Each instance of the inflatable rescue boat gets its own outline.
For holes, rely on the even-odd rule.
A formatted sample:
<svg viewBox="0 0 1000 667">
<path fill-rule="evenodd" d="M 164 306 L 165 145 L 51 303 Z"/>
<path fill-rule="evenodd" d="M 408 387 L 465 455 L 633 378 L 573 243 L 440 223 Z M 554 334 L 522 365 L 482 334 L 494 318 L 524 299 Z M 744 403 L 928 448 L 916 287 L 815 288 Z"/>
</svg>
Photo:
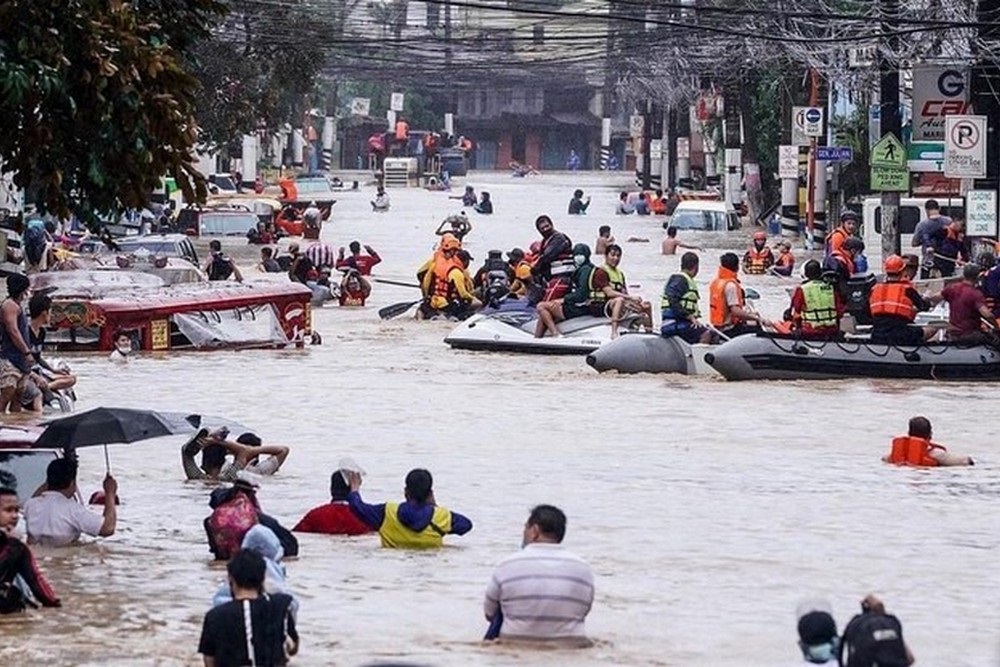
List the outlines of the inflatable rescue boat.
<svg viewBox="0 0 1000 667">
<path fill-rule="evenodd" d="M 864 339 L 831 342 L 811 341 L 777 336 L 749 334 L 732 339 L 706 354 L 706 361 L 728 380 L 811 380 L 853 378 L 892 378 L 961 381 L 1000 381 L 1000 352 L 991 346 L 950 343 L 932 343 L 916 346 L 874 344 Z"/>
<path fill-rule="evenodd" d="M 716 374 L 713 368 L 705 360 L 705 355 L 719 347 L 714 345 L 690 344 L 678 337 L 665 338 L 657 334 L 647 333 L 628 333 L 606 343 L 586 357 L 586 362 L 598 372 L 615 371 L 622 373 L 677 373 L 690 375 L 699 374 Z"/>
</svg>

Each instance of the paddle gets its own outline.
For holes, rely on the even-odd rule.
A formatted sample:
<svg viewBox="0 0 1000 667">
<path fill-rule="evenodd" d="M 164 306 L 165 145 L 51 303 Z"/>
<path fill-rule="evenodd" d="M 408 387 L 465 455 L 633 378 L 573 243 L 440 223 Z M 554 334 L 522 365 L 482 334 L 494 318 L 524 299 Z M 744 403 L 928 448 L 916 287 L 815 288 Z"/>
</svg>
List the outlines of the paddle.
<svg viewBox="0 0 1000 667">
<path fill-rule="evenodd" d="M 718 329 L 710 323 L 703 323 L 704 326 L 722 339 L 726 341 L 732 340 L 732 338 Z"/>
<path fill-rule="evenodd" d="M 381 309 L 378 312 L 380 319 L 385 320 L 391 319 L 403 314 L 416 305 L 420 303 L 424 299 L 418 299 L 420 300 L 401 302 L 392 304 Z"/>
<path fill-rule="evenodd" d="M 398 286 L 416 288 L 422 287 L 418 284 L 379 278 L 372 278 L 373 281 L 379 283 Z"/>
</svg>

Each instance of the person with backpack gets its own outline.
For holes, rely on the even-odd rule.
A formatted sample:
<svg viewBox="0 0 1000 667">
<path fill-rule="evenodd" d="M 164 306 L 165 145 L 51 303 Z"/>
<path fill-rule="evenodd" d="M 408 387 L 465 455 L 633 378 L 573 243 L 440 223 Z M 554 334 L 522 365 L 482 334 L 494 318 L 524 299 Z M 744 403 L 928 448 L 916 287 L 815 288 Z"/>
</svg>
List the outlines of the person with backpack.
<svg viewBox="0 0 1000 667">
<path fill-rule="evenodd" d="M 209 505 L 213 512 L 203 522 L 208 540 L 209 548 L 217 560 L 227 560 L 241 548 L 244 537 L 255 525 L 260 524 L 272 530 L 279 540 L 285 556 L 294 557 L 298 555 L 298 541 L 287 528 L 280 525 L 276 519 L 263 513 L 256 495 L 256 490 L 259 486 L 250 475 L 241 472 L 231 487 L 215 489 L 210 496 Z"/>
<path fill-rule="evenodd" d="M 243 283 L 243 277 L 235 263 L 226 255 L 222 251 L 221 242 L 217 240 L 212 240 L 209 245 L 210 253 L 210 257 L 204 269 L 210 281 L 222 281 L 227 280 L 232 276 L 238 282 Z"/>
<path fill-rule="evenodd" d="M 895 616 L 885 612 L 884 603 L 872 593 L 861 601 L 861 613 L 853 617 L 846 627 L 842 636 L 837 656 L 839 667 L 907 667 L 913 664 L 915 659 L 911 651 L 904 641 L 901 623 Z"/>
</svg>

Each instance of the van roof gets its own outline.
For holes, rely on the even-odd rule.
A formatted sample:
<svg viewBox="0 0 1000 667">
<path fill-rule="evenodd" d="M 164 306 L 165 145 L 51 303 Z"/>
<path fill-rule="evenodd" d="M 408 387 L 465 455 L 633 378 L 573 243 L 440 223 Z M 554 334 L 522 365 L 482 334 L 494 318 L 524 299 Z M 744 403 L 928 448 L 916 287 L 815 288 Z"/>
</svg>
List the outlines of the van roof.
<svg viewBox="0 0 1000 667">
<path fill-rule="evenodd" d="M 677 204 L 675 211 L 680 210 L 687 210 L 716 211 L 724 213 L 735 212 L 735 209 L 727 202 L 722 201 L 700 200 L 683 200 Z"/>
</svg>

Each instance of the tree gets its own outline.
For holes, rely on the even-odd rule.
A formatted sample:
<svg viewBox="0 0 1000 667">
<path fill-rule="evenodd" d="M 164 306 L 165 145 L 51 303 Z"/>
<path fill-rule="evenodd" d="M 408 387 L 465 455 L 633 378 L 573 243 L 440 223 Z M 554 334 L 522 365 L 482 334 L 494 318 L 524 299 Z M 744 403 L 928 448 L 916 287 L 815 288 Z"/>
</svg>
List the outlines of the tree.
<svg viewBox="0 0 1000 667">
<path fill-rule="evenodd" d="M 143 206 L 164 175 L 172 175 L 190 199 L 205 197 L 204 179 L 194 170 L 192 150 L 198 135 L 193 113 L 199 84 L 184 67 L 181 59 L 196 41 L 207 35 L 206 26 L 225 10 L 217 0 L 144 0 L 141 4 L 115 0 L 0 0 L 0 25 L 5 26 L 0 41 L 0 113 L 8 130 L 0 134 L 0 170 L 14 173 L 15 184 L 26 189 L 28 203 L 66 218 L 72 211 L 90 226 L 97 226 L 99 217 L 125 208 Z"/>
</svg>

